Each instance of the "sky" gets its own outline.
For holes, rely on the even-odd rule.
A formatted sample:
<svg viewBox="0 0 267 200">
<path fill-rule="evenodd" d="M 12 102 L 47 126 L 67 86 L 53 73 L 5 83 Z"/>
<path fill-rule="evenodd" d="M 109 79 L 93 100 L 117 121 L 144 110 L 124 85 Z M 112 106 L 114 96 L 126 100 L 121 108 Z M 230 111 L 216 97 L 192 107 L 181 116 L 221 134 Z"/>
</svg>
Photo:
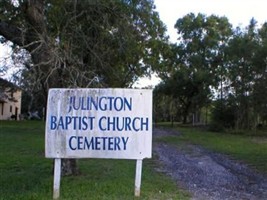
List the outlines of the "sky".
<svg viewBox="0 0 267 200">
<path fill-rule="evenodd" d="M 266 21 L 267 21 L 267 0 L 153 0 L 156 6 L 156 10 L 159 14 L 160 18 L 167 27 L 168 32 L 166 33 L 169 35 L 172 42 L 175 42 L 177 37 L 176 30 L 174 27 L 175 22 L 180 18 L 191 12 L 196 13 L 194 14 L 201 13 L 208 15 L 214 14 L 218 16 L 226 16 L 229 20 L 233 27 L 240 26 L 244 27 L 248 25 L 251 18 L 254 17 L 258 23 L 260 25 Z M 135 84 L 136 87 L 141 87 L 149 85 L 156 85 L 160 80 L 153 75 L 151 79 L 147 78 L 143 79 L 138 83 Z M 7 49 L 0 45 L 0 61 L 6 55 Z"/>
<path fill-rule="evenodd" d="M 208 16 L 214 14 L 220 17 L 224 16 L 228 18 L 233 27 L 240 26 L 244 27 L 248 25 L 250 20 L 254 17 L 258 23 L 260 25 L 266 21 L 267 21 L 267 0 L 154 0 L 155 5 L 161 19 L 167 26 L 171 41 L 175 41 L 177 37 L 176 32 L 174 25 L 178 19 L 182 17 L 191 12 L 196 13 L 202 13 Z"/>
<path fill-rule="evenodd" d="M 168 32 L 167 33 L 170 37 L 170 42 L 175 42 L 177 38 L 177 32 L 174 26 L 177 20 L 177 19 L 181 18 L 191 12 L 196 14 L 200 13 L 204 14 L 208 16 L 214 14 L 220 17 L 224 16 L 228 18 L 229 22 L 235 27 L 239 26 L 242 27 L 246 27 L 249 23 L 253 16 L 258 23 L 260 25 L 267 21 L 267 0 L 153 0 L 156 6 L 156 10 L 159 14 L 160 18 L 167 27 Z M 133 86 L 140 87 L 151 85 L 155 85 L 160 82 L 160 79 L 154 76 L 151 78 L 143 78 Z"/>
</svg>

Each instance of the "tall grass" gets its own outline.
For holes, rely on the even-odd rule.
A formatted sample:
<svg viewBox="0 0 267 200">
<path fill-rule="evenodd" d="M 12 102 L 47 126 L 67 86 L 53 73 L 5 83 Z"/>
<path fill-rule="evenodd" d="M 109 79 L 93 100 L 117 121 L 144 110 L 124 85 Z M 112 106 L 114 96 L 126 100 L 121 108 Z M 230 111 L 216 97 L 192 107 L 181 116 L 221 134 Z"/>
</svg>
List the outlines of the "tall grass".
<svg viewBox="0 0 267 200">
<path fill-rule="evenodd" d="M 44 123 L 36 121 L 25 121 L 21 122 L 11 121 L 0 121 L 0 200 L 43 200 L 52 199 L 53 169 L 53 160 L 44 158 Z M 141 191 L 141 198 L 134 198 L 135 160 L 89 159 L 81 159 L 77 161 L 82 174 L 76 176 L 63 177 L 61 183 L 60 200 L 89 199 L 89 200 L 136 199 L 189 199 L 188 194 L 178 189 L 175 183 L 168 178 L 154 170 L 156 163 L 154 159 L 144 160 L 143 165 L 143 169 Z"/>
</svg>

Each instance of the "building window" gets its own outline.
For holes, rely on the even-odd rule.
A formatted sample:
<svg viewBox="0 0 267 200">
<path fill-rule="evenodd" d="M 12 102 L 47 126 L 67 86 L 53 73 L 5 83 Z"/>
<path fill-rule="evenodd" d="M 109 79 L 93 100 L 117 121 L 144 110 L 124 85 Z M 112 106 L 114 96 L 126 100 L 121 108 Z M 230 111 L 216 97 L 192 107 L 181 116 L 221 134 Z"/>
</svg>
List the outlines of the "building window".
<svg viewBox="0 0 267 200">
<path fill-rule="evenodd" d="M 4 103 L 2 103 L 1 106 L 1 115 L 4 115 Z"/>
<path fill-rule="evenodd" d="M 10 111 L 12 114 L 12 106 L 10 106 Z"/>
</svg>

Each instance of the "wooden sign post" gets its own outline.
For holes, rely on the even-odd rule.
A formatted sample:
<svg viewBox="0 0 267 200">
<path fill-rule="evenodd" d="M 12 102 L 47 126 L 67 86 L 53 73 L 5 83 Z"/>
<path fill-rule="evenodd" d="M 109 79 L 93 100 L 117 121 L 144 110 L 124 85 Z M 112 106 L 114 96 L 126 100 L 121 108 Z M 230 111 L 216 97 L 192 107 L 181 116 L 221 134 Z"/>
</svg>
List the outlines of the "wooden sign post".
<svg viewBox="0 0 267 200">
<path fill-rule="evenodd" d="M 55 158 L 54 161 L 54 175 L 53 190 L 53 199 L 58 199 L 60 195 L 60 187 L 61 171 L 61 159 L 59 158 Z"/>
<path fill-rule="evenodd" d="M 139 197 L 140 195 L 141 182 L 142 168 L 142 160 L 140 159 L 136 161 L 136 169 L 135 184 L 135 196 Z"/>
<path fill-rule="evenodd" d="M 145 158 L 151 158 L 152 154 L 152 90 L 126 89 L 49 89 L 46 121 L 45 152 L 46 157 L 55 159 L 54 170 L 54 175 L 53 198 L 56 199 L 60 197 L 61 158 L 101 158 L 124 159 L 136 159 L 135 196 L 140 196 L 141 179 L 142 169 L 142 160 Z"/>
</svg>

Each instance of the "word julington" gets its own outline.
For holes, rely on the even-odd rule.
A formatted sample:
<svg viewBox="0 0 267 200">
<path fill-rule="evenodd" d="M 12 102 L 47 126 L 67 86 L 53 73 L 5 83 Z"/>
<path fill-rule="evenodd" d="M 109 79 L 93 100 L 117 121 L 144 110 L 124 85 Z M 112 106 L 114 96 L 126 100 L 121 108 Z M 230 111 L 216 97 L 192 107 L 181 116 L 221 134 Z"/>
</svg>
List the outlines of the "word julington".
<svg viewBox="0 0 267 200">
<path fill-rule="evenodd" d="M 99 111 L 97 110 L 104 111 L 123 111 L 127 110 L 131 111 L 132 109 L 132 98 L 121 97 L 103 96 L 97 97 L 99 96 L 93 97 L 94 96 L 81 97 L 71 96 L 69 99 L 69 107 L 68 112 L 70 112 L 73 110 L 94 110 Z"/>
</svg>

